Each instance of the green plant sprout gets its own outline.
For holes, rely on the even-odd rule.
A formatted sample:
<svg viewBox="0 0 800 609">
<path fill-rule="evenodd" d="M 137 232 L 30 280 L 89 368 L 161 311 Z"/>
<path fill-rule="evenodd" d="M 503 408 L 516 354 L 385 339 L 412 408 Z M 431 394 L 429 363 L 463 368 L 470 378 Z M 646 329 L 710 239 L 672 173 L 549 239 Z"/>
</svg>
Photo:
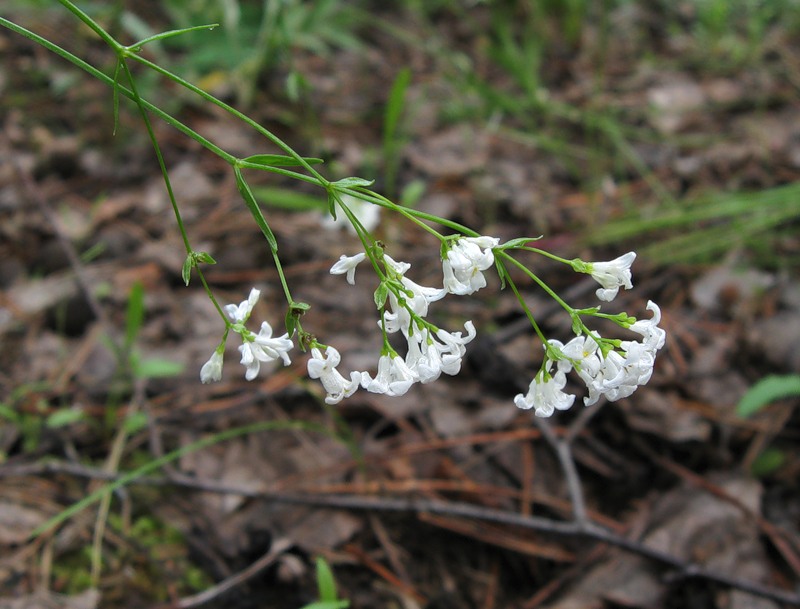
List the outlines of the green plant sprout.
<svg viewBox="0 0 800 609">
<path fill-rule="evenodd" d="M 189 72 L 200 77 L 202 82 L 210 85 L 221 80 L 232 87 L 240 104 L 244 107 L 250 106 L 257 88 L 258 76 L 276 66 L 287 70 L 286 93 L 290 99 L 297 102 L 303 78 L 292 62 L 292 51 L 297 49 L 323 55 L 335 48 L 360 49 L 361 43 L 352 33 L 356 22 L 347 4 L 334 0 L 320 0 L 313 2 L 291 0 L 251 2 L 232 0 L 222 3 L 215 0 L 204 0 L 188 3 L 178 0 L 170 0 L 162 4 L 177 29 L 187 31 L 196 21 L 209 19 L 221 22 L 223 35 L 210 39 L 199 32 L 168 40 L 171 46 L 191 50 L 186 56 L 186 67 Z"/>
<path fill-rule="evenodd" d="M 321 557 L 317 557 L 316 562 L 316 576 L 319 594 L 319 600 L 303 606 L 301 609 L 346 609 L 350 605 L 349 601 L 339 599 L 333 574 L 327 562 Z"/>
<path fill-rule="evenodd" d="M 756 414 L 775 401 L 790 398 L 800 397 L 800 374 L 788 374 L 784 375 L 772 375 L 765 377 L 757 382 L 743 395 L 736 408 L 737 416 L 747 418 Z M 784 452 L 775 447 L 767 447 L 757 455 L 751 466 L 752 473 L 757 477 L 762 477 L 774 471 L 783 465 L 785 458 Z"/>
<path fill-rule="evenodd" d="M 650 379 L 658 350 L 664 346 L 665 331 L 658 327 L 661 317 L 659 306 L 651 302 L 646 306 L 653 316 L 640 321 L 624 312 L 613 314 L 601 312 L 600 306 L 577 309 L 567 303 L 522 260 L 523 256 L 541 256 L 593 277 L 600 285 L 598 300 L 611 302 L 620 288 L 632 289 L 630 269 L 636 254 L 631 252 L 607 263 L 565 259 L 531 245 L 538 237 L 520 237 L 504 242 L 443 217 L 400 205 L 371 189 L 373 182 L 356 176 L 330 181 L 314 168 L 320 160 L 301 155 L 267 129 L 209 93 L 139 54 L 144 46 L 215 27 L 215 23 L 155 34 L 130 45 L 122 45 L 91 17 L 68 0 L 59 3 L 97 35 L 114 53 L 117 64 L 112 78 L 56 44 L 1 17 L 0 24 L 36 42 L 112 87 L 115 121 L 118 114 L 120 97 L 131 99 L 138 110 L 154 150 L 186 252 L 181 276 L 187 285 L 196 274 L 224 324 L 221 340 L 199 372 L 204 384 L 222 378 L 225 343 L 231 334 L 239 334 L 241 360 L 247 380 L 256 379 L 265 363 L 281 360 L 287 366 L 291 361 L 289 353 L 295 346 L 312 353 L 307 365 L 309 377 L 320 380 L 329 404 L 335 404 L 359 390 L 390 395 L 403 395 L 414 385 L 458 373 L 467 347 L 478 331 L 468 319 L 462 331 L 449 331 L 426 320 L 431 305 L 450 296 L 469 296 L 488 285 L 484 273 L 494 268 L 502 287 L 510 287 L 544 348 L 544 359 L 526 394 L 517 395 L 514 403 L 543 417 L 572 406 L 577 396 L 564 391 L 567 374 L 573 371 L 586 385 L 585 405 L 593 405 L 603 396 L 612 401 L 626 397 Z M 303 329 L 302 319 L 312 305 L 295 300 L 283 269 L 278 242 L 246 176 L 247 171 L 269 172 L 317 186 L 324 194 L 331 218 L 344 217 L 361 242 L 362 251 L 343 256 L 331 267 L 331 273 L 345 275 L 348 283 L 354 283 L 356 268 L 364 260 L 378 279 L 374 294 L 381 340 L 377 371 L 352 371 L 346 375 L 337 370 L 342 358 L 336 348 Z M 151 115 L 161 119 L 230 164 L 241 198 L 263 235 L 273 259 L 285 300 L 284 333 L 279 335 L 268 321 L 262 321 L 257 333 L 246 326 L 261 291 L 254 287 L 244 302 L 222 306 L 202 273 L 204 264 L 215 264 L 211 254 L 193 249 L 151 121 Z M 265 138 L 278 152 L 261 152 L 242 158 L 230 154 L 139 94 L 131 63 L 137 63 L 236 117 Z M 443 274 L 442 287 L 421 286 L 406 275 L 412 266 L 389 256 L 390 245 L 377 240 L 353 204 L 354 199 L 399 216 L 439 240 Z M 555 300 L 570 319 L 575 337 L 565 344 L 544 335 L 516 282 L 520 274 Z M 640 340 L 607 339 L 586 324 L 589 318 L 605 319 L 640 336 Z M 388 335 L 400 333 L 406 340 L 406 348 L 398 353 Z"/>
<path fill-rule="evenodd" d="M 395 192 L 397 174 L 401 158 L 399 153 L 405 139 L 401 136 L 401 121 L 406 102 L 406 93 L 411 81 L 411 70 L 404 67 L 397 75 L 391 87 L 385 110 L 382 144 L 382 151 L 385 179 L 385 186 L 387 193 L 392 196 Z"/>
</svg>

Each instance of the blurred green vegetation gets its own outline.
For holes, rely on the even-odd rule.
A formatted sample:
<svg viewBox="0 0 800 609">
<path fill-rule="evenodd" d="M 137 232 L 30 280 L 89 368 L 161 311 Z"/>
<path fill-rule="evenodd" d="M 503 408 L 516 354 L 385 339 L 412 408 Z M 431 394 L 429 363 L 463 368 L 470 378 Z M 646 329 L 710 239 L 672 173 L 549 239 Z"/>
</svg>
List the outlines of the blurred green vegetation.
<svg viewBox="0 0 800 609">
<path fill-rule="evenodd" d="M 647 239 L 646 256 L 659 263 L 672 259 L 664 253 L 680 248 L 682 262 L 703 262 L 742 246 L 755 250 L 760 263 L 775 267 L 787 263 L 770 256 L 788 236 L 777 228 L 794 222 L 798 215 L 793 192 L 779 188 L 766 192 L 718 192 L 719 184 L 710 184 L 706 194 L 694 190 L 687 201 L 640 151 L 667 143 L 686 153 L 726 140 L 728 133 L 672 136 L 653 128 L 654 106 L 622 102 L 617 71 L 679 71 L 699 80 L 753 73 L 785 81 L 796 90 L 800 83 L 792 58 L 800 36 L 800 2 L 796 0 L 687 0 L 683 1 L 585 0 L 411 0 L 382 4 L 371 0 L 166 0 L 147 10 L 134 2 L 92 0 L 81 5 L 124 39 L 137 40 L 165 29 L 184 28 L 204 23 L 220 23 L 214 31 L 196 31 L 147 47 L 159 62 L 213 92 L 235 98 L 233 103 L 247 111 L 268 96 L 283 109 L 286 124 L 308 128 L 316 122 L 308 115 L 310 104 L 299 103 L 311 95 L 300 54 L 333 58 L 341 48 L 364 52 L 385 37 L 427 55 L 453 93 L 436 101 L 442 122 L 482 122 L 513 141 L 552 155 L 579 189 L 598 202 L 609 179 L 616 183 L 643 182 L 648 188 L 622 218 L 616 217 L 606 231 L 597 231 L 597 217 L 588 243 L 610 245 L 621 239 Z M 368 174 L 381 174 L 388 195 L 404 191 L 398 183 L 402 143 L 407 140 L 407 91 L 415 76 L 408 66 L 393 66 L 395 85 L 387 94 L 381 143 L 365 153 Z M 59 9 L 53 0 L 21 0 L 15 10 L 30 12 Z M 693 227 L 699 243 L 684 248 L 679 239 L 688 239 L 685 228 L 700 215 L 703 219 Z M 583 78 L 576 100 L 563 92 Z M 166 95 L 155 80 L 143 82 L 155 94 Z M 752 207 L 764 205 L 769 211 L 757 213 Z"/>
</svg>

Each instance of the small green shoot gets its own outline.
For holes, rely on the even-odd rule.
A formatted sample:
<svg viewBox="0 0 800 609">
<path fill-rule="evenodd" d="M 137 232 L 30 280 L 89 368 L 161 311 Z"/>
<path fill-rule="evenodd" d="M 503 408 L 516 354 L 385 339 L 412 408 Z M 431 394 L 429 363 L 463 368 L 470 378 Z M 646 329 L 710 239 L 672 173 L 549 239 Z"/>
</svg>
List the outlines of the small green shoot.
<svg viewBox="0 0 800 609">
<path fill-rule="evenodd" d="M 399 152 L 405 142 L 399 132 L 399 126 L 406 104 L 406 93 L 411 80 L 411 70 L 403 67 L 398 73 L 392 85 L 385 110 L 382 151 L 385 173 L 385 178 L 387 194 L 391 197 L 395 194 L 396 179 L 400 161 Z"/>
<path fill-rule="evenodd" d="M 316 574 L 320 600 L 306 605 L 301 609 L 344 609 L 349 607 L 349 601 L 338 599 L 335 581 L 331 569 L 325 560 L 321 557 L 317 557 L 316 562 Z"/>
<path fill-rule="evenodd" d="M 65 427 L 86 419 L 86 414 L 81 408 L 60 408 L 49 415 L 45 420 L 46 428 L 55 429 Z"/>
<path fill-rule="evenodd" d="M 736 411 L 737 415 L 744 418 L 754 415 L 773 402 L 777 400 L 794 397 L 800 397 L 800 374 L 787 374 L 785 375 L 771 375 L 762 379 L 752 386 L 743 396 L 737 406 Z M 785 461 L 785 455 L 783 451 L 774 447 L 769 447 L 762 451 L 751 464 L 751 472 L 755 477 L 759 478 L 769 475 L 782 466 Z"/>
<path fill-rule="evenodd" d="M 742 417 L 748 417 L 758 412 L 771 403 L 777 400 L 791 397 L 800 396 L 800 373 L 790 375 L 771 375 L 760 380 L 747 391 L 738 404 L 736 410 L 737 414 Z"/>
<path fill-rule="evenodd" d="M 132 287 L 129 294 L 126 318 L 125 337 L 123 347 L 124 353 L 130 353 L 143 322 L 144 316 L 144 290 L 141 282 L 136 282 Z"/>
<path fill-rule="evenodd" d="M 751 472 L 754 477 L 758 478 L 762 478 L 771 474 L 777 470 L 785 463 L 786 459 L 784 451 L 773 447 L 769 447 L 759 454 L 753 461 L 751 465 Z"/>
<path fill-rule="evenodd" d="M 160 378 L 167 378 L 179 375 L 184 369 L 183 364 L 170 359 L 160 358 L 141 359 L 135 348 L 135 344 L 143 323 L 145 307 L 144 302 L 144 289 L 140 282 L 136 282 L 131 289 L 129 296 L 126 317 L 125 335 L 121 355 L 129 367 L 131 375 L 137 379 Z"/>
</svg>

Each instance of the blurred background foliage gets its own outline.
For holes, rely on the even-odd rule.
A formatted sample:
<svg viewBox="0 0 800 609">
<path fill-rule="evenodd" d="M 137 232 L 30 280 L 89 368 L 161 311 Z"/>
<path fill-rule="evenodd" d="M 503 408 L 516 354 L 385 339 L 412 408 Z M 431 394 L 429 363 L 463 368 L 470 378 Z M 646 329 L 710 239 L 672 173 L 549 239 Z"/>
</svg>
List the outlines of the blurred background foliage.
<svg viewBox="0 0 800 609">
<path fill-rule="evenodd" d="M 653 262 L 711 262 L 743 247 L 767 268 L 797 267 L 800 255 L 791 243 L 800 207 L 791 179 L 778 178 L 766 190 L 731 181 L 700 186 L 666 182 L 652 150 L 669 148 L 678 155 L 690 158 L 693 152 L 728 140 L 723 117 L 792 103 L 800 83 L 800 66 L 794 52 L 800 36 L 800 2 L 796 0 L 698 0 L 639 2 L 632 0 L 408 0 L 391 4 L 367 0 L 167 0 L 163 2 L 85 1 L 82 6 L 122 39 L 139 40 L 160 31 L 216 22 L 219 26 L 214 32 L 198 31 L 147 47 L 154 60 L 248 112 L 267 101 L 285 105 L 282 120 L 300 130 L 314 125 L 312 91 L 301 58 L 311 56 L 330 58 L 343 49 L 364 54 L 382 38 L 424 52 L 454 93 L 437 103 L 442 122 L 482 122 L 509 139 L 548 153 L 562 165 L 577 188 L 595 201 L 602 201 L 609 186 L 643 181 L 648 192 L 637 189 L 625 201 L 626 214 L 606 217 L 598 211 L 584 242 L 598 245 L 639 238 L 647 241 L 646 257 Z M 657 114 L 671 111 L 643 95 L 631 101 L 632 89 L 655 73 L 684 73 L 696 82 L 724 79 L 749 83 L 782 81 L 781 93 L 748 91 L 748 96 L 717 104 L 708 110 L 722 117 L 716 133 L 660 130 Z M 385 190 L 394 197 L 404 133 L 399 115 L 410 76 L 400 74 L 384 116 L 383 143 L 373 169 L 386 175 Z M 173 110 L 190 99 L 161 88 L 155 75 L 144 77 L 145 93 Z M 45 0 L 20 0 L 15 10 L 38 14 L 60 8 Z M 570 71 L 577 61 L 580 74 Z M 631 73 L 620 79 L 621 69 Z"/>
</svg>

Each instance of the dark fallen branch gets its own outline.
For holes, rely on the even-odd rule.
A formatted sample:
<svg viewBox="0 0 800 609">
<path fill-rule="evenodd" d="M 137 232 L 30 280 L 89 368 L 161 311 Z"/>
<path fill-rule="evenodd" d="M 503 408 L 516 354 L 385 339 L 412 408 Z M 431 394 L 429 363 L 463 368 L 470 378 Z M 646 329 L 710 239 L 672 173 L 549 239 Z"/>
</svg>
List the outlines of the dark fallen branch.
<svg viewBox="0 0 800 609">
<path fill-rule="evenodd" d="M 381 512 L 426 513 L 476 519 L 550 534 L 579 537 L 605 543 L 644 557 L 674 570 L 673 578 L 700 578 L 791 606 L 800 606 L 800 594 L 739 579 L 698 565 L 624 537 L 588 521 L 565 522 L 542 517 L 530 516 L 463 503 L 419 498 L 394 498 L 347 495 L 327 495 L 246 489 L 211 481 L 180 476 L 171 478 L 144 477 L 136 479 L 132 484 L 160 485 L 172 485 L 215 493 L 233 494 L 283 503 L 323 508 Z M 121 476 L 73 463 L 51 462 L 39 464 L 0 467 L 0 478 L 4 477 L 63 473 L 94 479 L 115 480 Z"/>
</svg>

